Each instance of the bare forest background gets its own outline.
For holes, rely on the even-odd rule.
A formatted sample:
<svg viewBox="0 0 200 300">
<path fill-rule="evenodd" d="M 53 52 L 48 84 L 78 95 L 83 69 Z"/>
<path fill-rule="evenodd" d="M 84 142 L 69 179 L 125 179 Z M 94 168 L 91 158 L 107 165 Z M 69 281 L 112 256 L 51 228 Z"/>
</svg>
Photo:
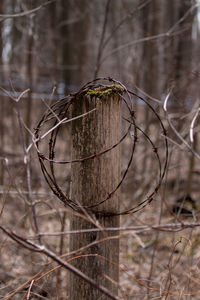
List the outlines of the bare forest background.
<svg viewBox="0 0 200 300">
<path fill-rule="evenodd" d="M 79 90 L 81 86 L 97 77 L 111 77 L 121 82 L 149 102 L 160 116 L 167 130 L 169 147 L 169 159 L 165 179 L 153 202 L 143 210 L 135 214 L 121 216 L 120 247 L 120 272 L 119 295 L 120 299 L 185 299 L 200 299 L 200 236 L 199 221 L 200 205 L 199 201 L 200 161 L 199 141 L 200 75 L 200 4 L 198 0 L 59 0 L 52 1 L 37 0 L 0 0 L 0 113 L 0 225 L 2 230 L 10 230 L 27 239 L 37 242 L 39 232 L 45 246 L 59 256 L 69 259 L 69 217 L 72 212 L 55 197 L 44 180 L 38 161 L 37 154 L 32 143 L 32 134 L 37 123 L 47 108 L 53 103 L 71 93 Z M 67 270 L 40 253 L 36 253 L 25 248 L 5 232 L 1 231 L 0 240 L 0 299 L 68 299 Z M 141 135 L 134 160 L 122 185 L 120 205 L 126 209 L 142 201 L 151 190 L 156 181 L 157 171 L 152 150 L 147 141 Z M 163 136 L 155 117 L 145 104 L 136 98 L 134 102 L 136 120 L 142 129 L 157 145 L 160 156 L 164 160 Z M 58 158 L 70 159 L 70 125 L 61 131 L 57 151 Z M 56 175 L 61 185 L 69 192 L 70 186 L 70 169 L 65 166 L 58 166 Z M 121 144 L 122 160 L 122 171 L 126 169 L 130 151 L 131 135 Z M 122 132 L 125 126 L 122 121 Z M 126 115 L 124 106 L 122 112 Z"/>
</svg>

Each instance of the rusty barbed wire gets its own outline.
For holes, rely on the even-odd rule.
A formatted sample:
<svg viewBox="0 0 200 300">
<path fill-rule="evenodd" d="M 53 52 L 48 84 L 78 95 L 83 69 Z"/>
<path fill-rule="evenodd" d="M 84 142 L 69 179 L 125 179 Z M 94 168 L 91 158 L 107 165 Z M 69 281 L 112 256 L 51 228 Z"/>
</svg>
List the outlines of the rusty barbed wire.
<svg viewBox="0 0 200 300">
<path fill-rule="evenodd" d="M 151 146 L 153 152 L 158 163 L 158 179 L 152 192 L 143 200 L 138 204 L 128 209 L 113 214 L 95 210 L 95 214 L 110 215 L 123 215 L 137 212 L 152 202 L 160 187 L 167 169 L 168 157 L 168 144 L 166 130 L 162 121 L 159 115 L 154 108 L 148 101 L 139 95 L 132 91 L 127 89 L 122 83 L 112 78 L 108 77 L 109 78 L 98 78 L 87 83 L 76 93 L 71 94 L 55 103 L 44 113 L 35 130 L 35 136 L 33 142 L 36 147 L 42 172 L 46 181 L 53 192 L 65 205 L 78 212 L 82 212 L 82 208 L 94 213 L 93 209 L 111 198 L 123 183 L 129 171 L 136 149 L 138 138 L 138 132 L 140 132 Z M 93 89 L 98 87 L 107 88 L 105 87 L 113 88 L 110 83 L 118 84 L 122 87 L 124 92 L 117 91 L 118 96 L 122 99 L 128 111 L 128 117 L 122 119 L 128 123 L 128 127 L 124 135 L 115 144 L 99 153 L 93 153 L 92 155 L 85 157 L 80 157 L 73 160 L 57 160 L 55 157 L 55 148 L 59 132 L 62 124 L 70 121 L 70 109 L 80 95 L 84 95 L 89 89 Z M 55 165 L 62 164 L 71 164 L 97 158 L 117 147 L 126 139 L 133 127 L 132 147 L 131 147 L 128 162 L 119 182 L 113 190 L 108 192 L 108 196 L 104 199 L 101 199 L 99 202 L 89 206 L 81 206 L 74 201 L 62 190 L 57 181 L 55 174 Z M 164 155 L 165 157 L 163 163 L 160 157 L 159 151 L 150 136 L 145 133 L 136 122 L 133 100 L 139 100 L 144 102 L 152 112 L 156 118 L 161 128 L 164 140 Z M 48 146 L 48 157 L 40 150 L 43 135 L 41 133 L 42 129 L 49 126 L 51 124 L 50 136 Z M 46 167 L 45 163 L 48 164 Z M 71 120 L 73 123 L 73 118 Z"/>
</svg>

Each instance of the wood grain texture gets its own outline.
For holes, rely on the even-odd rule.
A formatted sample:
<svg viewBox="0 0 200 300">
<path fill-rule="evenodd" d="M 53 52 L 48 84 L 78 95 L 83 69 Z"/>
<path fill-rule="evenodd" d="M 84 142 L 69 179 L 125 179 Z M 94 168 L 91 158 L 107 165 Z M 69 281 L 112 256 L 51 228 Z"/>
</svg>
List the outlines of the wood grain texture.
<svg viewBox="0 0 200 300">
<path fill-rule="evenodd" d="M 89 156 L 94 153 L 98 153 L 118 142 L 120 138 L 121 118 L 121 99 L 116 93 L 109 96 L 100 98 L 86 96 L 82 96 L 76 99 L 73 109 L 72 115 L 76 116 L 96 108 L 94 112 L 73 122 L 72 127 L 72 159 Z M 79 163 L 72 164 L 72 178 L 71 194 L 72 200 L 83 205 L 88 206 L 92 205 L 106 198 L 109 193 L 116 187 L 120 179 L 120 145 L 116 148 L 99 157 Z M 98 256 L 91 256 L 79 258 L 73 261 L 73 265 L 105 287 L 117 296 L 118 292 L 117 284 L 119 280 L 119 271 L 118 267 L 119 259 L 119 239 L 108 239 L 94 245 L 81 254 L 98 254 Z M 98 299 L 105 300 L 110 299 L 95 288 L 93 288 L 81 279 L 72 274 L 69 274 L 69 299 L 92 300 Z M 105 217 L 95 212 L 102 211 L 114 213 L 119 212 L 119 191 L 117 191 L 110 199 L 95 208 L 93 213 L 90 213 L 91 217 L 99 222 L 100 226 L 105 227 L 118 227 L 120 222 L 120 216 L 115 216 Z M 106 238 L 118 235 L 118 232 L 97 232 L 89 233 L 72 235 L 70 239 L 70 251 L 76 250 L 93 242 Z M 76 230 L 93 228 L 96 226 L 88 221 L 76 216 L 72 216 L 70 222 L 71 226 L 71 230 Z M 107 275 L 111 280 L 106 279 Z"/>
</svg>

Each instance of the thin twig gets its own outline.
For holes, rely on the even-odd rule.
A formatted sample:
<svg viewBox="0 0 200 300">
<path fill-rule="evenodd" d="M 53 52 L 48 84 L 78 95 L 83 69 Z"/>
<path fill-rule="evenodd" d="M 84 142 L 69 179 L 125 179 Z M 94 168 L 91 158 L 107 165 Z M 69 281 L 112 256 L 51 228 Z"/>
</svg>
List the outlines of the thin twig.
<svg viewBox="0 0 200 300">
<path fill-rule="evenodd" d="M 39 252 L 44 254 L 48 257 L 49 257 L 63 267 L 79 277 L 100 291 L 111 299 L 116 300 L 120 300 L 120 298 L 111 293 L 108 289 L 101 285 L 91 278 L 86 275 L 78 269 L 76 268 L 72 265 L 58 257 L 55 253 L 51 251 L 44 246 L 42 244 L 42 246 L 32 242 L 32 241 L 24 239 L 24 238 L 14 233 L 9 231 L 3 227 L 1 226 L 0 225 L 0 229 L 13 240 L 15 241 L 22 246 L 32 251 Z"/>
<path fill-rule="evenodd" d="M 195 115 L 194 114 L 194 118 L 192 120 L 190 127 L 190 140 L 192 144 L 194 141 L 194 131 L 193 133 L 194 129 L 194 125 L 197 118 L 199 114 L 200 109 L 199 107 Z"/>
<path fill-rule="evenodd" d="M 193 228 L 200 227 L 200 222 L 192 222 L 190 223 L 182 222 L 180 223 L 170 223 L 166 224 L 150 225 L 140 225 L 124 227 L 103 227 L 103 229 L 98 228 L 94 228 L 78 230 L 72 230 L 61 232 L 53 232 L 55 233 L 49 232 L 51 233 L 45 232 L 40 232 L 41 237 L 42 236 L 54 236 L 67 235 L 85 233 L 99 232 L 103 231 L 107 232 L 112 231 L 112 232 L 117 231 L 118 233 L 118 231 L 122 232 L 123 231 L 127 232 L 132 231 L 136 233 L 141 233 L 149 231 L 154 231 L 154 230 L 158 231 L 167 232 L 178 232 L 189 228 Z M 28 238 L 35 238 L 35 236 L 31 236 Z"/>
<path fill-rule="evenodd" d="M 171 121 L 171 120 L 168 114 L 166 114 L 166 117 L 169 124 L 171 128 L 176 135 L 182 142 L 192 153 L 198 160 L 200 160 L 200 156 L 188 143 L 180 134 L 176 129 Z"/>
<path fill-rule="evenodd" d="M 5 20 L 11 18 L 15 18 L 27 16 L 31 14 L 33 14 L 40 10 L 42 8 L 50 4 L 51 3 L 57 1 L 55 0 L 50 0 L 46 2 L 33 9 L 26 11 L 14 14 L 0 14 L 0 18 L 1 18 L 0 22 L 4 21 Z"/>
<path fill-rule="evenodd" d="M 40 137 L 35 139 L 36 138 L 33 138 L 33 142 L 34 143 L 32 143 L 27 147 L 26 151 L 29 152 L 33 145 L 35 146 L 38 151 L 38 147 L 36 145 L 37 142 L 42 140 L 43 139 L 49 134 L 57 128 L 62 124 L 65 124 L 73 121 L 80 118 L 84 117 L 89 114 L 95 111 L 97 109 L 95 108 L 81 115 L 74 117 L 70 119 L 64 118 L 61 120 L 54 126 L 46 132 Z M 57 115 L 56 118 L 58 119 Z M 33 137 L 35 136 L 32 134 Z"/>
</svg>

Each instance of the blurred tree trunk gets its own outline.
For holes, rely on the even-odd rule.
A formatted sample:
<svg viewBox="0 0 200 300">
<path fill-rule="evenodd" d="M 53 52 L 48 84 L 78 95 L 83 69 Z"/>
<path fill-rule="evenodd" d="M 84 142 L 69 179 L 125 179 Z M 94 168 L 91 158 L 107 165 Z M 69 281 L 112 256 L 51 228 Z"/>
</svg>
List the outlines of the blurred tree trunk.
<svg viewBox="0 0 200 300">
<path fill-rule="evenodd" d="M 26 111 L 26 124 L 29 129 L 31 129 L 32 121 L 32 113 L 33 101 L 32 97 L 33 89 L 33 70 L 34 66 L 33 62 L 34 56 L 33 52 L 34 50 L 34 35 L 35 25 L 37 25 L 33 22 L 35 21 L 35 17 L 31 15 L 27 18 L 26 37 L 27 42 L 26 55 L 26 80 L 25 78 L 26 85 L 30 90 L 28 94 L 27 100 Z M 27 131 L 25 131 L 25 140 L 26 146 L 28 146 L 30 138 L 30 133 Z M 32 9 L 33 7 L 33 1 L 29 1 L 28 9 Z M 34 5 L 38 5 L 37 4 L 38 1 L 34 1 Z"/>
<path fill-rule="evenodd" d="M 191 71 L 193 47 L 192 36 L 192 27 L 196 10 L 193 10 L 185 17 L 186 12 L 191 8 L 193 2 L 185 0 L 170 1 L 158 0 L 152 1 L 143 8 L 140 14 L 140 22 L 143 29 L 143 37 L 154 36 L 161 33 L 165 33 L 174 26 L 173 32 L 177 33 L 173 36 L 160 38 L 155 40 L 145 42 L 141 44 L 140 48 L 143 54 L 141 61 L 140 70 L 141 70 L 138 85 L 147 93 L 156 98 L 160 98 L 162 94 L 166 91 L 167 86 L 173 80 L 177 93 L 181 94 L 181 90 L 185 89 L 186 79 Z M 183 18 L 182 22 L 179 21 Z"/>
<path fill-rule="evenodd" d="M 60 2 L 54 2 L 49 5 L 49 9 L 50 21 L 51 21 L 50 25 L 50 32 L 52 44 L 52 50 L 53 54 L 52 65 L 53 65 L 51 69 L 52 70 L 52 74 L 51 75 L 54 79 L 56 83 L 58 83 L 60 79 L 61 76 L 59 76 L 60 71 L 59 68 L 59 63 L 62 64 L 59 60 L 61 60 L 61 45 L 62 37 L 58 28 L 59 27 L 60 17 L 60 10 L 62 9 L 60 6 Z"/>
<path fill-rule="evenodd" d="M 141 63 L 140 70 L 142 70 L 141 75 L 139 78 L 139 83 L 137 84 L 145 93 L 151 97 L 155 98 L 160 99 L 163 92 L 163 85 L 164 81 L 162 76 L 163 52 L 162 44 L 163 40 L 157 39 L 159 40 L 151 40 L 144 42 L 141 46 L 141 50 L 143 54 L 141 58 Z M 142 11 L 140 20 L 142 29 L 142 37 L 148 37 L 155 36 L 161 33 L 166 31 L 165 26 L 163 26 L 161 17 L 163 8 L 160 0 L 159 1 L 155 0 L 146 5 Z M 145 105 L 144 112 L 144 116 L 143 120 L 145 133 L 149 136 L 150 132 L 150 127 L 153 120 L 151 118 L 152 114 L 147 105 Z M 149 164 L 147 168 L 149 160 L 149 144 L 145 141 L 144 148 L 144 152 L 141 171 L 141 174 L 147 174 L 150 169 Z M 154 251 L 151 258 L 151 263 L 148 276 L 148 282 L 152 281 L 151 280 L 154 268 L 154 261 L 156 250 L 156 245 Z M 150 299 L 150 293 L 148 289 L 147 294 L 147 299 Z M 152 164 L 152 171 L 154 168 L 154 164 L 153 159 L 150 163 Z M 150 104 L 154 105 L 156 103 L 152 102 Z M 158 238 L 155 234 L 155 239 Z M 149 101 L 148 97 L 147 99 L 148 103 Z M 145 181 L 145 176 L 143 180 Z M 156 135 L 156 132 L 153 134 Z"/>
<path fill-rule="evenodd" d="M 141 65 L 142 71 L 143 69 L 142 76 L 140 83 L 144 91 L 148 94 L 155 98 L 159 98 L 161 94 L 161 90 L 160 88 L 161 84 L 160 71 L 160 64 L 162 64 L 159 53 L 160 45 L 160 40 L 154 40 L 143 43 L 142 47 L 143 55 Z M 160 14 L 162 7 L 158 1 L 153 1 L 149 3 L 151 4 L 146 5 L 142 11 L 141 19 L 142 23 L 143 33 L 143 37 L 150 37 L 158 34 L 162 32 Z M 148 118 L 148 115 L 144 116 Z"/>
<path fill-rule="evenodd" d="M 62 28 L 61 26 L 62 43 L 63 71 L 63 78 L 66 84 L 67 84 L 73 88 L 78 89 L 76 88 L 90 79 L 87 76 L 88 72 L 87 65 L 88 60 L 87 55 L 87 43 L 89 24 L 88 1 L 86 0 L 67 1 L 67 2 L 63 0 L 62 5 Z M 69 23 L 73 16 L 75 20 Z"/>
<path fill-rule="evenodd" d="M 162 60 L 160 50 L 162 49 L 160 46 L 161 41 L 159 40 L 151 40 L 142 44 L 142 49 L 143 57 L 142 55 L 141 65 L 140 69 L 142 70 L 139 85 L 143 91 L 152 97 L 160 99 L 162 92 L 162 85 L 163 85 L 161 72 Z M 143 31 L 143 37 L 149 37 L 157 35 L 164 30 L 161 26 L 161 18 L 160 18 L 162 7 L 158 1 L 153 1 L 146 5 L 142 11 L 141 18 L 142 27 Z M 145 106 L 144 123 L 145 133 L 149 136 L 149 130 L 151 122 L 151 113 L 149 110 L 148 106 Z M 144 160 L 143 158 L 141 173 L 145 174 L 147 163 L 149 145 L 145 142 L 144 151 Z"/>
<path fill-rule="evenodd" d="M 0 96 L 0 108 L 1 112 L 0 125 L 0 156 L 3 157 L 4 155 L 4 128 L 5 124 L 4 119 L 5 114 L 4 107 L 4 97 L 2 96 Z M 0 37 L 1 35 L 0 42 L 0 62 L 1 70 L 3 69 L 3 63 L 2 59 L 3 49 L 3 41 L 2 37 L 3 33 L 3 24 L 4 23 L 0 22 Z M 3 185 L 4 183 L 4 162 L 1 158 L 0 163 L 0 185 Z M 0 14 L 4 13 L 3 12 L 3 9 L 4 1 L 2 0 L 0 3 Z M 2 70 L 1 73 L 1 78 L 3 78 Z"/>
<path fill-rule="evenodd" d="M 141 44 L 140 48 L 143 54 L 141 61 L 140 70 L 141 70 L 137 85 L 146 93 L 151 96 L 160 100 L 168 92 L 168 88 L 173 85 L 174 86 L 173 95 L 170 100 L 176 112 L 178 113 L 185 108 L 190 89 L 188 80 L 190 76 L 192 65 L 192 50 L 193 46 L 192 39 L 192 27 L 194 15 L 194 11 L 180 22 L 181 18 L 183 18 L 192 5 L 192 1 L 182 0 L 172 1 L 154 0 L 144 7 L 142 11 L 140 20 L 143 31 L 143 37 L 152 36 L 167 32 L 174 26 L 173 32 L 177 33 L 168 37 L 167 36 L 154 40 L 150 40 Z M 149 135 L 149 129 L 153 121 L 149 114 L 149 110 L 146 106 L 143 122 L 144 120 L 145 133 Z M 145 174 L 148 158 L 148 151 L 149 145 L 145 142 L 144 151 L 145 155 L 142 164 L 142 174 Z M 148 280 L 150 281 L 153 274 L 154 266 L 154 257 L 153 255 Z M 189 166 L 190 173 L 194 163 L 192 156 Z M 179 121 L 177 129 L 180 130 L 182 126 Z M 188 178 L 188 188 L 191 183 Z M 148 299 L 150 299 L 150 294 L 148 291 Z M 170 111 L 173 109 L 170 105 Z"/>
<path fill-rule="evenodd" d="M 182 112 L 183 113 L 190 111 L 193 105 L 196 100 L 195 97 L 196 93 L 193 88 L 193 76 L 192 72 L 193 64 L 193 56 L 194 48 L 192 34 L 193 36 L 193 25 L 196 11 L 192 10 L 188 15 L 184 20 L 184 21 L 177 25 L 176 30 L 180 31 L 180 35 L 172 37 L 170 41 L 171 43 L 171 51 L 168 53 L 173 53 L 173 60 L 171 64 L 171 69 L 169 73 L 169 78 L 171 79 L 171 83 L 173 87 L 171 99 L 171 103 L 170 111 L 176 112 L 175 113 L 180 116 Z M 169 11 L 172 11 L 171 18 L 171 26 L 179 20 L 184 17 L 191 7 L 192 4 L 191 1 L 184 0 L 184 1 L 179 0 L 173 3 L 169 1 L 168 2 Z M 188 170 L 186 175 L 185 173 L 185 178 L 186 182 L 184 191 L 185 195 L 191 194 L 192 188 L 192 179 L 194 167 L 194 162 L 195 160 L 194 155 L 189 155 L 186 162 L 184 162 L 188 164 Z M 176 123 L 176 128 L 180 134 L 186 124 L 177 118 Z M 197 142 L 195 136 L 195 140 L 193 145 L 195 150 Z M 176 136 L 172 137 L 177 140 Z"/>
<path fill-rule="evenodd" d="M 170 1 L 156 0 L 151 2 L 142 9 L 140 21 L 143 31 L 143 37 L 148 37 L 155 36 L 161 33 L 165 33 L 173 27 L 174 36 L 165 37 L 143 43 L 140 47 L 143 54 L 141 61 L 140 70 L 141 70 L 137 85 L 146 93 L 153 97 L 161 100 L 163 95 L 167 93 L 169 87 L 173 86 L 173 94 L 170 100 L 171 108 L 178 112 L 183 111 L 188 107 L 189 100 L 192 83 L 190 79 L 191 78 L 193 45 L 192 36 L 192 27 L 196 10 L 191 11 L 185 18 L 185 14 L 188 12 L 192 5 L 191 1 L 184 0 Z M 144 119 L 146 134 L 148 134 L 149 128 L 152 120 L 151 119 L 148 108 L 145 109 Z M 146 164 L 146 154 L 144 157 L 142 172 L 144 172 Z M 182 23 L 180 20 L 183 18 Z M 178 130 L 180 130 L 180 125 Z"/>
<path fill-rule="evenodd" d="M 0 22 L 0 37 L 1 35 L 0 42 L 0 63 L 2 66 L 2 60 L 3 44 L 3 38 L 2 40 L 3 32 L 3 22 Z M 3 14 L 4 0 L 3 0 L 1 1 L 0 2 L 0 14 Z"/>
<path fill-rule="evenodd" d="M 193 56 L 193 46 L 192 31 L 194 19 L 196 11 L 192 10 L 185 19 L 176 26 L 175 31 L 179 31 L 180 33 L 172 38 L 171 39 L 171 53 L 173 53 L 173 58 L 172 69 L 169 75 L 173 81 L 174 91 L 173 89 L 174 99 L 174 103 L 176 107 L 176 103 L 180 104 L 186 108 L 188 105 L 192 83 L 191 80 L 191 76 Z M 173 11 L 172 8 L 172 2 L 168 1 L 169 8 L 169 12 L 172 11 L 172 17 L 174 13 L 174 17 L 171 24 L 171 26 L 183 18 L 192 5 L 191 1 L 181 0 L 173 2 Z"/>
</svg>

